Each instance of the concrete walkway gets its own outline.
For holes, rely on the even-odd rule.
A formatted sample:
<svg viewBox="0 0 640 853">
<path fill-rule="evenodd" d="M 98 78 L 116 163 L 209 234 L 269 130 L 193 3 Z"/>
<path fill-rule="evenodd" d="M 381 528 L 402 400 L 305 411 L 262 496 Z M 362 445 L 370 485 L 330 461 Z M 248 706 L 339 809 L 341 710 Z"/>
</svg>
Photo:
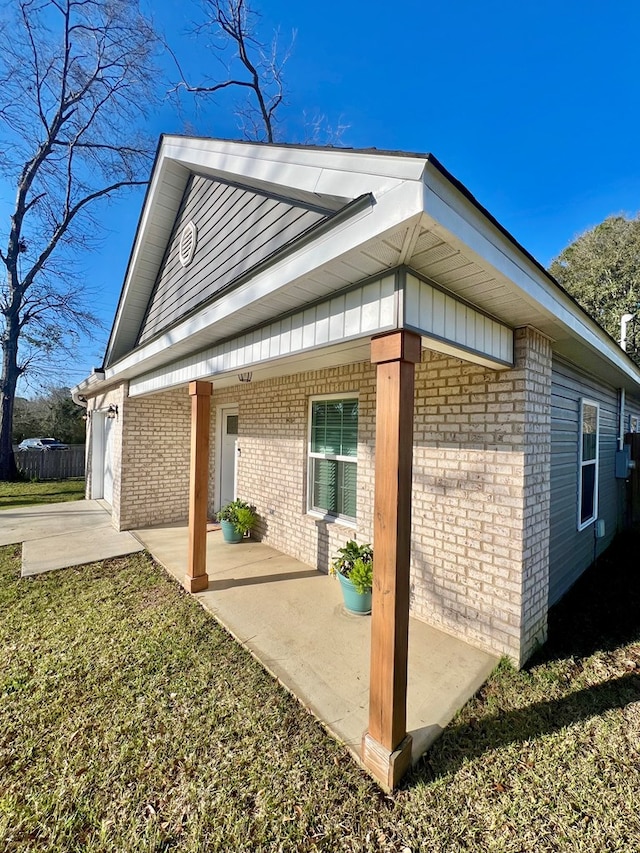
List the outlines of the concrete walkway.
<svg viewBox="0 0 640 853">
<path fill-rule="evenodd" d="M 261 543 L 246 541 L 236 545 L 225 544 L 219 530 L 207 535 L 208 589 L 194 597 L 312 712 L 359 758 L 361 738 L 368 721 L 370 618 L 346 613 L 337 581 Z M 408 704 L 408 729 L 412 735 L 414 761 L 425 751 L 464 703 L 477 691 L 499 660 L 494 657 L 413 618 L 410 624 Z M 184 583 L 187 548 L 187 527 L 172 525 L 134 531 L 147 548 L 180 583 Z"/>
<path fill-rule="evenodd" d="M 261 543 L 246 541 L 236 545 L 225 544 L 219 529 L 207 535 L 208 589 L 194 597 L 315 715 L 359 760 L 361 738 L 368 720 L 370 617 L 350 615 L 343 607 L 339 584 L 333 579 Z M 134 531 L 135 535 L 114 531 L 109 512 L 98 501 L 80 501 L 0 511 L 0 545 L 23 542 L 23 577 L 127 554 L 146 549 L 182 584 L 186 573 L 187 533 L 186 525 L 171 525 Z M 477 691 L 499 660 L 420 621 L 410 620 L 407 724 L 413 739 L 414 762 L 429 746 L 464 703 Z"/>
<path fill-rule="evenodd" d="M 110 514 L 98 501 L 82 500 L 7 509 L 0 512 L 0 545 L 23 543 L 21 576 L 26 577 L 57 569 L 69 567 L 128 554 L 143 550 L 141 543 L 129 533 L 119 533 L 112 527 Z"/>
</svg>

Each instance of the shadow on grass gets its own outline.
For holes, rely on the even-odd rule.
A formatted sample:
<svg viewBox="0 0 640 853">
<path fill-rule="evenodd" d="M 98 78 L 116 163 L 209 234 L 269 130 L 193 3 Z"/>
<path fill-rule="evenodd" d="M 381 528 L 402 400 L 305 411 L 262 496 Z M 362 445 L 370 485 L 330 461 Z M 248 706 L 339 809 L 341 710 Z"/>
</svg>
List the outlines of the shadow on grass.
<svg viewBox="0 0 640 853">
<path fill-rule="evenodd" d="M 631 530 L 620 533 L 604 554 L 580 578 L 565 597 L 549 611 L 548 641 L 530 660 L 528 667 L 569 656 L 586 657 L 599 650 L 607 651 L 640 639 L 640 569 L 637 564 L 640 553 L 640 530 Z"/>
<path fill-rule="evenodd" d="M 640 699 L 640 675 L 634 672 L 574 692 L 562 698 L 532 704 L 526 707 L 448 727 L 442 738 L 420 761 L 406 780 L 409 786 L 419 780 L 428 781 L 456 771 L 464 761 L 477 758 L 486 752 L 515 743 L 521 743 L 562 729 L 614 709 L 621 709 Z"/>
<path fill-rule="evenodd" d="M 528 662 L 526 669 L 547 665 L 553 670 L 553 663 L 568 658 L 576 660 L 576 672 L 581 669 L 576 659 L 587 658 L 599 651 L 607 652 L 640 640 L 640 570 L 637 563 L 640 550 L 640 531 L 636 529 L 620 533 L 606 552 L 581 577 L 563 599 L 549 611 L 549 640 Z M 636 671 L 571 693 L 561 698 L 531 704 L 524 708 L 503 712 L 447 727 L 443 736 L 421 760 L 407 779 L 408 786 L 419 780 L 432 780 L 457 769 L 465 759 L 477 758 L 487 751 L 543 736 L 610 710 L 623 708 L 640 699 L 640 674 Z"/>
</svg>

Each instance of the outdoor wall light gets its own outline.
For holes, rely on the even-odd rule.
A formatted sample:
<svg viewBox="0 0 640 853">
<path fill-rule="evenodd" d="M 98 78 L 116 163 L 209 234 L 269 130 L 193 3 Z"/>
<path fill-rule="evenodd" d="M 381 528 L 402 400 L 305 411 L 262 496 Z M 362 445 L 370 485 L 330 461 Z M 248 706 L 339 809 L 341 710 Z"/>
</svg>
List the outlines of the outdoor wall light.
<svg viewBox="0 0 640 853">
<path fill-rule="evenodd" d="M 110 419 L 115 419 L 118 414 L 118 406 L 112 403 L 107 410 L 106 417 Z"/>
<path fill-rule="evenodd" d="M 252 372 L 246 372 L 238 374 L 238 378 L 240 382 L 248 383 L 252 381 Z"/>
</svg>

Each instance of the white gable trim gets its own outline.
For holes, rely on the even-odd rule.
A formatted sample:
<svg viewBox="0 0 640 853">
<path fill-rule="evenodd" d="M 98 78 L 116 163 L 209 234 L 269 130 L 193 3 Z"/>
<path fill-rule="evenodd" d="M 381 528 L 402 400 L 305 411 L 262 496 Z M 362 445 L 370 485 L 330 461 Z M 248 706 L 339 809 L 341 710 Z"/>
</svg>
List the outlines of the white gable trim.
<svg viewBox="0 0 640 853">
<path fill-rule="evenodd" d="M 542 309 L 588 346 L 594 355 L 603 356 L 617 370 L 626 375 L 636 389 L 640 379 L 640 371 L 629 358 L 590 317 L 579 308 L 576 303 L 546 276 L 526 254 L 515 247 L 512 241 L 434 167 L 430 163 L 425 173 L 425 210 L 434 231 L 444 240 L 455 245 L 470 259 L 481 265 L 490 264 L 498 274 L 519 288 L 522 297 L 538 310 Z"/>
<path fill-rule="evenodd" d="M 320 149 L 262 145 L 192 137 L 162 136 L 148 192 L 146 197 L 105 358 L 106 365 L 112 361 L 123 335 L 127 342 L 134 338 L 140 325 L 189 176 L 193 172 L 285 195 L 294 191 L 340 198 L 347 202 L 370 192 L 379 197 L 408 181 L 420 181 L 428 158 L 328 149 Z"/>
<path fill-rule="evenodd" d="M 395 155 L 382 153 L 306 147 L 265 145 L 193 137 L 165 136 L 162 141 L 162 156 L 180 162 L 192 170 L 220 177 L 239 177 L 244 184 L 258 181 L 263 186 L 280 187 L 282 192 L 293 189 L 311 193 L 325 194 L 350 199 L 369 192 L 380 194 L 406 180 L 421 180 L 428 157 Z"/>
<path fill-rule="evenodd" d="M 132 352 L 105 371 L 108 379 L 133 376 L 156 365 L 153 361 L 167 363 L 184 354 L 184 348 L 197 348 L 193 341 L 196 335 L 211 334 L 213 327 L 222 326 L 224 320 L 236 314 L 252 303 L 265 299 L 287 285 L 300 279 L 329 262 L 416 215 L 422 211 L 422 185 L 418 183 L 400 185 L 383 197 L 379 202 L 347 219 L 300 248 L 178 324 L 154 340 Z"/>
</svg>

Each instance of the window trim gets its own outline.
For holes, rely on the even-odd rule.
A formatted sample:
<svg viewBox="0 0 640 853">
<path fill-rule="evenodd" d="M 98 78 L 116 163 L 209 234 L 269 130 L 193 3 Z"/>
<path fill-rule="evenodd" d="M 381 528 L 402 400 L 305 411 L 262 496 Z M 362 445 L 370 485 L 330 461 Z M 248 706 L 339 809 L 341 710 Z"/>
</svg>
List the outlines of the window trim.
<svg viewBox="0 0 640 853">
<path fill-rule="evenodd" d="M 356 478 L 359 458 L 357 451 L 355 457 L 314 453 L 311 449 L 312 443 L 312 433 L 313 403 L 318 401 L 335 400 L 358 400 L 358 434 L 356 444 L 356 451 L 359 443 L 360 416 L 359 395 L 357 391 L 346 390 L 342 392 L 326 394 L 313 395 L 308 398 L 307 469 L 307 514 L 330 523 L 338 523 L 344 526 L 356 528 L 357 518 L 340 514 L 334 514 L 313 506 L 313 459 L 326 459 L 334 461 L 356 463 Z M 356 492 L 356 514 L 357 512 L 357 490 Z"/>
<path fill-rule="evenodd" d="M 596 521 L 598 516 L 599 472 L 600 417 L 600 403 L 587 398 L 580 398 L 578 441 L 579 448 L 578 465 L 578 492 L 577 515 L 577 527 L 578 531 L 584 530 Z M 583 437 L 584 409 L 586 405 L 596 409 L 596 428 L 595 459 L 583 460 Z M 584 466 L 593 465 L 595 469 L 593 503 L 593 513 L 589 519 L 582 521 L 582 504 L 583 492 L 582 488 L 583 478 L 582 474 Z"/>
</svg>

